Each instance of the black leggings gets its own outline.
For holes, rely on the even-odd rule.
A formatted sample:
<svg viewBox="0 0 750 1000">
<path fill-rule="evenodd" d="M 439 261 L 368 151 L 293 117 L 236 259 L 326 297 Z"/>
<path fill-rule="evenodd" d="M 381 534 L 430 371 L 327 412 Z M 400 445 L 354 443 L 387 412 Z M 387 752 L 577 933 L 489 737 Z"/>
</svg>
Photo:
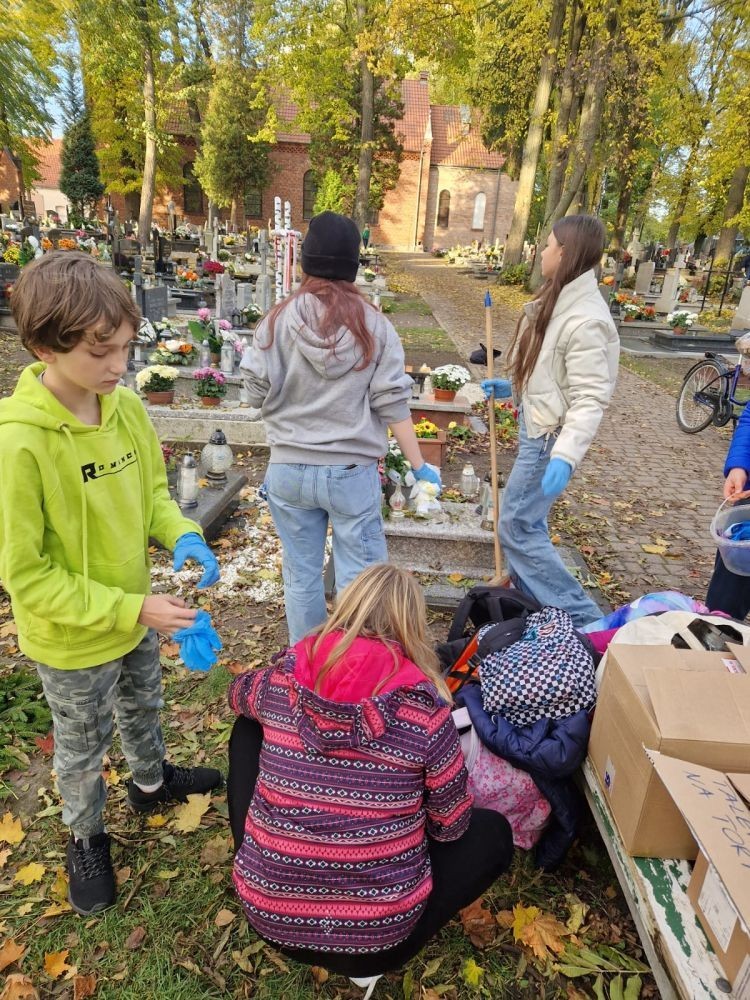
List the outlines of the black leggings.
<svg viewBox="0 0 750 1000">
<path fill-rule="evenodd" d="M 428 841 L 433 887 L 420 918 L 410 936 L 394 947 L 375 953 L 345 955 L 307 949 L 279 948 L 284 954 L 305 964 L 323 966 L 332 972 L 355 977 L 366 977 L 398 968 L 414 957 L 429 940 L 463 908 L 483 894 L 510 865 L 513 852 L 511 829 L 506 819 L 493 810 L 474 809 L 468 829 L 460 839 L 449 842 Z M 246 816 L 259 772 L 259 758 L 263 736 L 261 724 L 240 716 L 234 725 L 229 746 L 229 766 L 227 790 L 230 823 L 236 852 L 242 842 Z"/>
</svg>

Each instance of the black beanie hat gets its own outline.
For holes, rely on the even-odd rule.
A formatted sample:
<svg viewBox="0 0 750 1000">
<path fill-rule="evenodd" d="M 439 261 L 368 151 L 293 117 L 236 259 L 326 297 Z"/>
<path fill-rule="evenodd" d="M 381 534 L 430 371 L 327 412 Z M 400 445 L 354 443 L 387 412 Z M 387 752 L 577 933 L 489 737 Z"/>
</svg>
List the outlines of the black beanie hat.
<svg viewBox="0 0 750 1000">
<path fill-rule="evenodd" d="M 359 264 L 360 234 L 358 228 L 352 219 L 330 211 L 326 211 L 312 218 L 302 245 L 302 268 L 305 274 L 330 279 L 354 282 Z"/>
</svg>

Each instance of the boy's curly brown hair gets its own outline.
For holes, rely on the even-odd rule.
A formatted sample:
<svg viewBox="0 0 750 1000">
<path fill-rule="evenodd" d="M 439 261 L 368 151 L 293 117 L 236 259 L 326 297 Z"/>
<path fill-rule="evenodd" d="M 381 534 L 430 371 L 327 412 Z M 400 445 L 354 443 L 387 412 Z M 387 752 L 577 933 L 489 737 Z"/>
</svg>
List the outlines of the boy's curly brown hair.
<svg viewBox="0 0 750 1000">
<path fill-rule="evenodd" d="M 25 266 L 11 292 L 11 308 L 23 345 L 34 354 L 41 348 L 47 348 L 59 353 L 69 353 L 87 332 L 100 341 L 107 340 L 126 321 L 137 331 L 141 321 L 141 315 L 124 284 L 114 270 L 103 265 L 82 252 L 53 251 Z"/>
</svg>

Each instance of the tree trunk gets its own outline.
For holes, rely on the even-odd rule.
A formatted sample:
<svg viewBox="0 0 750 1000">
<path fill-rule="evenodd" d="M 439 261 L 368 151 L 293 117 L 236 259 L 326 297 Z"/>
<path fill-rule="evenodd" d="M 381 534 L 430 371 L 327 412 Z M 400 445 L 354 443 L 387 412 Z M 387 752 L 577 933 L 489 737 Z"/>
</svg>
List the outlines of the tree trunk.
<svg viewBox="0 0 750 1000">
<path fill-rule="evenodd" d="M 679 195 L 673 211 L 666 240 L 666 246 L 671 252 L 676 246 L 683 215 L 685 211 L 693 180 L 693 170 L 697 146 L 693 145 L 691 149 L 683 172 Z"/>
<path fill-rule="evenodd" d="M 615 216 L 614 232 L 611 243 L 616 259 L 620 259 L 625 243 L 625 232 L 633 190 L 632 173 L 628 173 L 628 175 L 621 178 L 621 184 Z"/>
<path fill-rule="evenodd" d="M 553 0 L 553 4 L 545 49 L 541 60 L 538 81 L 528 130 L 523 150 L 513 217 L 503 259 L 504 267 L 515 265 L 520 262 L 529 219 L 539 158 L 544 132 L 544 120 L 547 114 L 565 18 L 567 0 Z"/>
<path fill-rule="evenodd" d="M 572 22 L 570 32 L 569 52 L 559 89 L 559 102 L 549 159 L 548 187 L 545 211 L 545 219 L 549 216 L 559 199 L 568 163 L 568 158 L 571 144 L 567 141 L 567 135 L 573 116 L 576 93 L 576 76 L 575 71 L 586 19 L 578 6 L 572 14 Z"/>
<path fill-rule="evenodd" d="M 715 259 L 724 258 L 730 261 L 734 255 L 738 224 L 729 222 L 743 209 L 745 191 L 750 173 L 750 165 L 738 165 L 735 169 L 730 181 L 723 216 L 723 223 L 716 249 Z"/>
<path fill-rule="evenodd" d="M 374 78 L 365 52 L 360 59 L 361 87 L 361 117 L 360 148 L 354 208 L 354 219 L 361 231 L 367 222 L 369 215 L 369 196 L 373 154 L 374 126 Z M 364 26 L 366 9 L 364 0 L 357 0 L 357 21 L 360 28 Z"/>
<path fill-rule="evenodd" d="M 231 201 L 230 216 L 229 222 L 234 232 L 240 223 L 238 221 L 240 212 L 240 206 L 242 202 L 241 194 L 235 193 Z"/>
<path fill-rule="evenodd" d="M 211 52 L 210 43 L 204 27 L 200 0 L 194 0 L 191 4 L 191 12 L 196 31 L 197 38 L 204 57 L 207 61 L 211 59 Z"/>
<path fill-rule="evenodd" d="M 541 254 L 538 248 L 544 245 L 554 223 L 566 214 L 581 188 L 587 170 L 590 166 L 594 147 L 600 130 L 610 70 L 609 63 L 613 40 L 618 28 L 617 11 L 611 10 L 607 20 L 595 39 L 592 48 L 589 73 L 583 98 L 577 138 L 570 156 L 570 161 L 573 165 L 556 205 L 546 219 L 541 233 L 530 282 L 532 290 L 541 284 Z"/>
<path fill-rule="evenodd" d="M 144 82 L 143 86 L 144 110 L 145 154 L 141 192 L 138 228 L 138 237 L 141 247 L 145 248 L 149 244 L 155 186 L 156 162 L 157 157 L 155 91 L 153 51 L 149 39 L 144 39 Z"/>
</svg>

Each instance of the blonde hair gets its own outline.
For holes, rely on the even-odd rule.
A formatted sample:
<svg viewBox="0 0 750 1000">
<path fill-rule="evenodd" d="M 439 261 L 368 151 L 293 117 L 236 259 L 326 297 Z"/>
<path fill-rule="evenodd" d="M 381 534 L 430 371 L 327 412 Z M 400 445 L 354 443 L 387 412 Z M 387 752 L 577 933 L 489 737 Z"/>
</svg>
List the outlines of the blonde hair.
<svg viewBox="0 0 750 1000">
<path fill-rule="evenodd" d="M 393 658 L 393 671 L 373 689 L 373 696 L 397 673 L 402 655 L 414 663 L 448 703 L 453 699 L 441 675 L 438 658 L 426 635 L 426 606 L 421 587 L 410 573 L 390 564 L 375 564 L 362 571 L 340 594 L 334 611 L 325 624 L 308 640 L 311 659 L 320 649 L 326 637 L 336 632 L 344 633 L 330 652 L 317 676 L 314 691 L 319 691 L 325 677 L 344 656 L 355 640 L 360 637 L 378 639 L 389 649 Z"/>
</svg>

